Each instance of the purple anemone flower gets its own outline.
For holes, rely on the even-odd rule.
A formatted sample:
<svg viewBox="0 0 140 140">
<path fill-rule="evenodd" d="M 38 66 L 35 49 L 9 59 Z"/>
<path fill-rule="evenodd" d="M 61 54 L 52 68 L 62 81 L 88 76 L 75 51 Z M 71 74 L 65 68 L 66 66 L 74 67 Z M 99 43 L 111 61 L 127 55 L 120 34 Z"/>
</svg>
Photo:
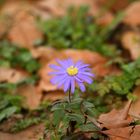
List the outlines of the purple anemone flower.
<svg viewBox="0 0 140 140">
<path fill-rule="evenodd" d="M 51 79 L 51 83 L 54 84 L 58 85 L 58 89 L 59 88 L 63 86 L 64 92 L 67 92 L 69 90 L 72 92 L 70 93 L 74 93 L 75 89 L 76 84 L 77 85 L 79 86 L 81 91 L 84 92 L 85 92 L 85 87 L 84 83 L 86 83 L 91 84 L 93 81 L 92 77 L 94 77 L 94 74 L 91 73 L 91 68 L 89 68 L 89 64 L 85 64 L 81 61 L 78 61 L 78 62 L 74 64 L 72 60 L 72 59 L 68 58 L 70 59 L 62 60 L 57 59 L 56 62 L 57 60 L 58 65 L 51 64 L 50 67 L 50 68 L 54 69 L 54 71 L 49 73 L 49 74 L 53 75 L 53 78 Z"/>
</svg>

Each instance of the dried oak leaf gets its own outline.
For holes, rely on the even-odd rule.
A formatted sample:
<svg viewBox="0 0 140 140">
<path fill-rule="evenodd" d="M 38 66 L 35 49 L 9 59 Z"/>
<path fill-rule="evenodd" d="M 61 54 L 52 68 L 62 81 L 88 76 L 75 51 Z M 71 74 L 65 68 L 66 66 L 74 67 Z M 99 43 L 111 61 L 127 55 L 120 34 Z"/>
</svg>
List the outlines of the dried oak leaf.
<svg viewBox="0 0 140 140">
<path fill-rule="evenodd" d="M 42 67 L 39 72 L 39 74 L 41 78 L 40 82 L 38 87 L 40 91 L 52 91 L 57 90 L 57 88 L 56 86 L 51 84 L 50 82 L 51 76 L 47 74 L 53 70 L 49 68 L 50 63 L 51 64 L 55 64 L 57 58 L 62 59 L 71 58 L 75 61 L 81 60 L 85 62 L 86 63 L 90 64 L 90 65 L 93 70 L 93 74 L 94 72 L 97 77 L 99 76 L 103 76 L 110 73 L 116 72 L 116 68 L 115 70 L 112 66 L 109 67 L 105 66 L 105 64 L 108 60 L 106 58 L 95 52 L 93 52 L 86 50 L 74 50 L 70 49 L 66 50 L 63 50 L 58 52 L 53 55 L 53 52 L 51 55 L 56 57 L 49 61 L 46 60 L 46 64 L 42 66 Z"/>
<path fill-rule="evenodd" d="M 122 36 L 121 42 L 122 42 L 123 47 L 127 49 L 130 53 L 133 60 L 135 60 L 140 57 L 140 33 L 139 32 L 129 31 L 127 32 L 125 32 Z"/>
<path fill-rule="evenodd" d="M 43 65 L 47 63 L 45 62 L 48 62 L 53 59 L 59 57 L 59 55 L 58 51 L 52 48 L 53 47 L 47 47 L 41 46 L 37 48 L 33 48 L 30 50 L 33 57 L 39 60 L 39 62 Z"/>
<path fill-rule="evenodd" d="M 117 128 L 104 131 L 102 131 L 102 133 L 108 136 L 110 140 L 139 140 L 140 138 L 140 125 L 136 125 L 138 126 L 133 126 L 125 127 Z"/>
<path fill-rule="evenodd" d="M 140 15 L 140 3 L 138 0 L 137 2 L 133 2 L 133 3 L 129 5 L 125 11 L 125 17 L 123 21 L 124 23 L 131 26 L 135 26 L 140 25 L 140 17 L 139 19 Z"/>
<path fill-rule="evenodd" d="M 14 2 L 12 0 L 9 1 L 4 3 L 4 5 L 1 7 L 1 11 L 0 11 L 1 12 L 1 15 L 8 15 L 8 16 L 12 16 L 15 15 L 17 13 L 17 11 L 19 11 L 21 9 L 21 6 L 18 6 L 21 5 L 19 2 L 19 1 L 14 1 Z M 23 3 L 22 4 L 23 4 Z M 23 5 L 22 6 L 23 6 Z"/>
<path fill-rule="evenodd" d="M 65 9 L 66 9 L 70 6 L 73 5 L 77 7 L 81 6 L 86 5 L 89 7 L 89 14 L 90 14 L 96 17 L 96 19 L 95 17 L 97 23 L 102 25 L 106 25 L 110 23 L 112 22 L 110 21 L 112 21 L 114 17 L 112 13 L 108 11 L 101 12 L 102 7 L 103 6 L 99 5 L 98 1 L 94 0 L 74 0 L 76 1 L 72 0 L 74 1 L 70 0 L 64 0 L 65 3 L 64 4 Z"/>
<path fill-rule="evenodd" d="M 34 4 L 35 11 L 43 18 L 46 19 L 46 18 L 50 18 L 50 15 L 49 17 L 48 13 L 53 16 L 64 16 L 67 12 L 66 13 L 67 9 L 71 6 L 78 7 L 85 5 L 84 6 L 86 5 L 90 7 L 89 10 L 89 14 L 94 15 L 92 16 L 96 16 L 97 22 L 98 23 L 102 25 L 106 25 L 110 23 L 111 23 L 111 22 L 113 18 L 113 14 L 111 12 L 107 11 L 102 13 L 102 15 L 99 15 L 97 16 L 98 13 L 100 13 L 101 7 L 98 3 L 98 1 L 88 0 L 60 0 L 62 1 L 56 0 L 44 0 L 36 2 L 36 4 Z"/>
<path fill-rule="evenodd" d="M 99 15 L 96 19 L 96 23 L 100 25 L 105 26 L 111 24 L 112 20 L 113 22 L 114 16 L 111 12 L 104 12 L 103 14 Z"/>
<path fill-rule="evenodd" d="M 45 95 L 44 93 L 43 100 L 47 100 L 54 101 L 64 98 L 65 95 L 63 91 L 59 90 L 55 90 L 57 91 L 53 91 L 47 92 Z"/>
<path fill-rule="evenodd" d="M 110 112 L 105 114 L 101 114 L 98 120 L 98 122 L 100 122 L 102 127 L 104 128 L 104 127 L 108 129 L 117 128 L 128 126 L 132 121 L 132 119 L 128 114 L 131 104 L 131 101 L 129 101 L 123 109 L 118 111 L 114 109 Z"/>
<path fill-rule="evenodd" d="M 48 73 L 52 71 L 52 69 L 48 66 L 51 64 L 56 64 L 56 62 L 54 59 L 50 61 L 40 69 L 39 74 L 41 79 L 39 83 L 38 88 L 39 92 L 45 91 L 49 92 L 47 91 L 52 91 L 57 90 L 57 86 L 56 86 L 52 84 L 51 85 L 50 79 L 52 78 Z"/>
<path fill-rule="evenodd" d="M 37 11 L 38 15 L 39 13 L 41 17 L 46 18 L 46 16 L 48 19 L 48 13 L 51 15 L 56 16 L 60 16 L 64 15 L 64 8 L 62 6 L 64 0 L 59 1 L 57 0 L 40 0 L 42 1 L 37 1 L 34 6 L 36 10 L 34 11 Z M 47 14 L 47 16 L 45 15 Z"/>
<path fill-rule="evenodd" d="M 23 80 L 28 76 L 27 73 L 26 73 L 23 71 L 19 71 L 14 69 L 1 67 L 0 70 L 0 82 L 4 82 L 15 83 L 19 82 Z"/>
<path fill-rule="evenodd" d="M 90 66 L 93 70 L 93 74 L 94 72 L 97 77 L 98 77 L 102 76 L 101 77 L 111 73 L 117 73 L 120 71 L 114 66 L 107 66 L 106 64 L 108 60 L 107 58 L 103 56 L 98 53 L 89 51 L 90 50 L 75 50 L 69 49 L 65 51 L 62 51 L 62 52 L 66 58 L 69 58 L 70 57 L 75 61 L 81 60 L 86 63 L 90 64 Z"/>
<path fill-rule="evenodd" d="M 37 27 L 35 23 L 35 19 L 27 10 L 23 11 L 22 10 L 20 11 L 16 14 L 14 18 L 14 22 L 12 27 L 10 31 L 9 32 L 8 37 L 11 41 L 12 42 L 21 46 L 26 47 L 30 49 L 33 45 L 34 46 L 35 41 L 42 39 L 42 34 Z"/>
<path fill-rule="evenodd" d="M 50 12 L 50 14 L 52 14 L 54 16 L 61 16 L 65 15 L 68 8 L 68 7 L 73 6 L 78 7 L 82 5 L 86 5 L 90 7 L 90 9 L 93 9 L 89 11 L 94 14 L 96 13 L 96 12 L 99 8 L 97 6 L 95 1 L 91 0 L 75 0 L 77 1 L 69 0 L 60 0 L 62 1 L 56 0 L 45 0 L 43 1 L 39 1 L 36 3 L 36 7 L 40 9 L 42 11 Z"/>
<path fill-rule="evenodd" d="M 138 119 L 140 118 L 140 86 L 139 86 L 135 88 L 133 92 L 134 93 L 132 94 L 137 96 L 137 100 L 134 102 L 133 103 L 130 108 L 129 113 L 129 114 L 135 118 L 139 118 Z"/>
<path fill-rule="evenodd" d="M 68 7 L 73 6 L 77 7 L 84 6 L 85 6 L 85 5 L 89 7 L 89 13 L 93 15 L 96 15 L 99 11 L 100 7 L 98 7 L 97 2 L 93 0 L 64 0 L 64 4 L 63 5 L 65 8 L 66 11 Z"/>
<path fill-rule="evenodd" d="M 42 137 L 44 129 L 45 129 L 43 124 L 38 124 L 40 125 L 33 126 L 29 128 L 27 128 L 27 129 L 17 133 L 12 134 L 8 133 L 0 132 L 0 140 L 39 140 L 40 137 Z"/>
<path fill-rule="evenodd" d="M 12 24 L 11 19 L 8 18 L 10 17 L 2 16 L 1 15 L 0 22 L 0 40 L 3 36 L 4 38 L 4 35 L 6 35 L 10 28 Z"/>
<path fill-rule="evenodd" d="M 24 103 L 23 106 L 28 107 L 30 109 L 36 109 L 39 105 L 41 101 L 42 95 L 43 94 L 40 94 L 35 86 L 30 84 L 31 85 L 26 85 L 22 86 L 17 89 L 17 94 L 18 92 L 21 96 L 25 97 Z"/>
<path fill-rule="evenodd" d="M 97 0 L 97 2 L 100 6 L 104 7 L 105 5 L 108 6 L 109 9 L 110 10 L 114 12 L 114 11 L 117 12 L 118 10 L 121 10 L 123 9 L 129 5 L 129 1 L 128 0 L 124 0 L 122 1 L 122 0 L 113 0 L 113 1 L 108 1 L 108 0 Z M 109 2 L 110 2 L 110 3 Z M 109 5 L 109 6 L 108 5 Z"/>
</svg>

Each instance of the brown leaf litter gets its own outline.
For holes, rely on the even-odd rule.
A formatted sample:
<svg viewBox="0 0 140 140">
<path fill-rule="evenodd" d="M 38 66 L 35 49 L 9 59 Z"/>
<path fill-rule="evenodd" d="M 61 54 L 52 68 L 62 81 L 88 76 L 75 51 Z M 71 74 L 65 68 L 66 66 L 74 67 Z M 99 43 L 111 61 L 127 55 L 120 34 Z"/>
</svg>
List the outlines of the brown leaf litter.
<svg viewBox="0 0 140 140">
<path fill-rule="evenodd" d="M 104 131 L 102 132 L 105 134 L 109 136 L 109 140 L 139 140 L 140 138 L 140 125 L 136 125 L 138 126 L 133 126 L 118 128 L 112 129 Z"/>
<path fill-rule="evenodd" d="M 102 130 L 102 133 L 108 136 L 109 140 L 139 140 L 140 138 L 140 125 L 130 125 L 133 121 L 134 119 L 128 114 L 131 107 L 132 102 L 131 100 L 129 101 L 128 102 L 124 108 L 118 111 L 117 110 L 113 110 L 110 112 L 106 114 L 101 114 L 98 120 L 100 123 L 102 127 L 102 128 L 106 128 L 108 130 Z"/>
<path fill-rule="evenodd" d="M 40 104 L 42 96 L 42 94 L 40 94 L 37 90 L 37 88 L 33 85 L 29 84 L 31 85 L 24 85 L 20 87 L 17 89 L 17 93 L 18 93 L 25 98 L 23 106 L 26 107 L 28 107 L 30 109 L 36 109 Z"/>
<path fill-rule="evenodd" d="M 17 70 L 15 69 L 10 68 L 0 67 L 0 82 L 4 82 L 15 83 L 19 82 L 25 79 L 26 77 L 27 79 L 28 74 L 26 72 Z"/>
<path fill-rule="evenodd" d="M 93 0 L 75 0 L 77 1 L 71 0 L 60 0 L 62 1 L 56 0 L 43 0 L 41 1 L 37 1 L 34 5 L 40 16 L 45 19 L 49 17 L 47 13 L 48 13 L 49 11 L 50 15 L 55 16 L 64 16 L 66 14 L 67 10 L 70 6 L 78 7 L 82 6 L 86 6 L 85 5 L 89 7 L 89 14 L 94 15 L 92 16 L 96 16 L 97 23 L 101 24 L 102 25 L 106 25 L 112 21 L 114 17 L 112 13 L 110 11 L 106 11 L 102 12 L 102 15 L 101 13 L 100 15 L 101 11 L 103 5 L 101 5 L 97 2 L 99 1 Z"/>
<path fill-rule="evenodd" d="M 140 17 L 139 19 L 140 15 L 140 2 L 138 1 L 136 2 L 134 2 L 127 7 L 125 11 L 125 17 L 123 21 L 124 23 L 133 27 L 133 26 L 137 26 L 140 25 Z"/>
<path fill-rule="evenodd" d="M 110 112 L 106 114 L 101 114 L 98 120 L 101 124 L 102 127 L 104 128 L 104 127 L 108 129 L 123 127 L 128 126 L 132 121 L 132 119 L 128 114 L 132 101 L 129 101 L 125 107 L 126 108 L 122 108 L 124 109 L 118 111 L 115 109 L 114 109 Z"/>
<path fill-rule="evenodd" d="M 14 22 L 12 27 L 10 31 L 9 32 L 8 39 L 9 37 L 10 41 L 19 45 L 22 46 L 29 48 L 33 46 L 34 46 L 35 42 L 35 41 L 43 39 L 42 38 L 42 34 L 37 27 L 35 23 L 35 17 L 31 15 L 28 11 L 20 11 L 18 12 L 20 13 L 16 14 Z"/>
<path fill-rule="evenodd" d="M 4 6 L 2 7 L 1 12 L 2 15 L 9 18 L 11 20 L 11 24 L 9 30 L 8 35 L 7 35 L 9 40 L 13 43 L 18 44 L 20 46 L 26 47 L 29 48 L 33 46 L 36 40 L 42 39 L 42 34 L 40 30 L 38 28 L 36 24 L 36 18 L 30 4 L 26 1 L 18 1 L 12 2 L 14 1 L 8 1 L 10 2 L 6 2 Z M 10 23 L 9 20 L 8 22 Z"/>
<path fill-rule="evenodd" d="M 137 98 L 135 102 L 131 105 L 129 112 L 129 114 L 135 118 L 136 119 L 140 119 L 140 86 L 139 86 L 135 88 L 133 92 L 133 96 L 134 94 Z"/>
<path fill-rule="evenodd" d="M 122 42 L 123 47 L 129 51 L 132 59 L 135 60 L 139 58 L 140 56 L 140 32 L 138 31 L 129 31 L 125 32 L 122 36 L 121 42 Z"/>
<path fill-rule="evenodd" d="M 38 124 L 40 125 L 33 126 L 29 128 L 27 128 L 27 129 L 22 131 L 18 133 L 12 134 L 8 133 L 0 132 L 0 140 L 39 140 L 39 138 L 41 138 L 43 134 L 44 130 L 44 125 L 42 124 Z"/>
<path fill-rule="evenodd" d="M 60 59 L 65 59 L 70 57 L 71 58 L 75 61 L 81 60 L 85 63 L 91 64 L 90 65 L 93 70 L 93 74 L 94 72 L 97 77 L 103 76 L 110 73 L 118 73 L 118 70 L 113 66 L 107 66 L 105 65 L 108 60 L 106 58 L 95 52 L 91 52 L 87 50 L 76 50 L 70 49 L 66 50 L 63 50 L 56 53 L 57 52 L 53 53 L 56 55 L 51 54 L 55 57 L 49 61 L 46 60 L 46 64 L 43 65 L 39 72 L 41 79 L 39 83 L 39 87 L 38 87 L 40 91 L 52 91 L 57 90 L 57 88 L 56 86 L 51 84 L 50 82 L 51 76 L 47 74 L 51 71 L 52 71 L 49 67 L 50 64 L 55 64 L 57 58 Z M 43 62 L 45 62 L 46 57 L 45 57 Z"/>
</svg>

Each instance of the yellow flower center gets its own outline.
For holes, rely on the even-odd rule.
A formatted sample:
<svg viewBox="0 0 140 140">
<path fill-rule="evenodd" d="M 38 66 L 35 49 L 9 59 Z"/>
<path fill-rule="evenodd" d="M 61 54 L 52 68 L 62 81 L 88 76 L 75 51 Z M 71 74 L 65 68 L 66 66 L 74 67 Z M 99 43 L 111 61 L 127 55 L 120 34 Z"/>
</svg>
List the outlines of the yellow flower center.
<svg viewBox="0 0 140 140">
<path fill-rule="evenodd" d="M 67 67 L 67 73 L 71 76 L 73 76 L 77 74 L 78 73 L 78 69 L 76 67 L 72 66 L 71 65 L 68 69 Z"/>
</svg>

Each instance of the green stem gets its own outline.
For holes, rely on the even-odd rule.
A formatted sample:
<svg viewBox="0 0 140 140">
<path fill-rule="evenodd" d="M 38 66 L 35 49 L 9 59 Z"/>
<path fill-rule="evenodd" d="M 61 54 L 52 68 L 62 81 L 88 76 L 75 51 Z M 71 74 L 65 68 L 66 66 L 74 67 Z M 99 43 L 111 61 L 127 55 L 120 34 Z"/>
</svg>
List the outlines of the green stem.
<svg viewBox="0 0 140 140">
<path fill-rule="evenodd" d="M 71 90 L 69 90 L 69 103 L 71 103 Z"/>
</svg>

